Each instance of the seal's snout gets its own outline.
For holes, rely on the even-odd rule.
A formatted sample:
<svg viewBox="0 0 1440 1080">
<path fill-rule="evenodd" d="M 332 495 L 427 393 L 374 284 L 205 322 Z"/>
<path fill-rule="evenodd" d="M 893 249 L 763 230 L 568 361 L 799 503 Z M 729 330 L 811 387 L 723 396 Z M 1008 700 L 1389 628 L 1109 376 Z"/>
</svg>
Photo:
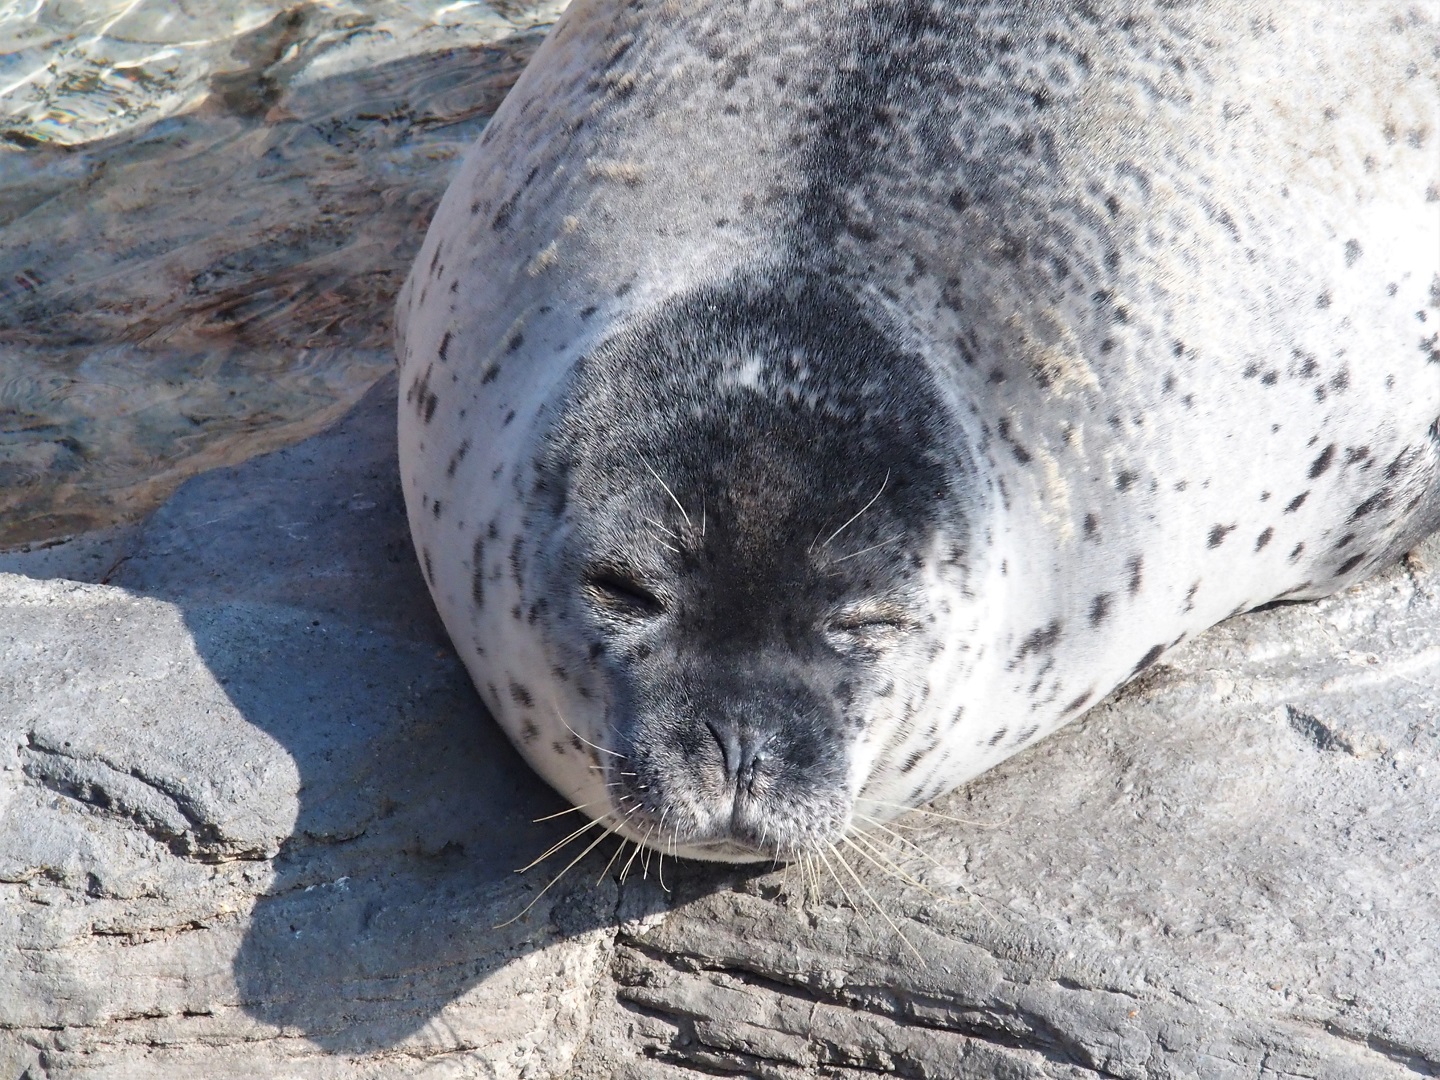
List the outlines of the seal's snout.
<svg viewBox="0 0 1440 1080">
<path fill-rule="evenodd" d="M 850 823 L 848 742 L 817 702 L 792 687 L 788 693 L 752 684 L 749 695 L 730 687 L 711 695 L 689 695 L 687 710 L 678 702 L 653 702 L 633 717 L 625 754 L 611 763 L 610 784 L 616 812 L 632 835 L 646 836 L 647 841 L 703 857 L 723 848 L 725 858 L 781 858 L 835 844 Z"/>
</svg>

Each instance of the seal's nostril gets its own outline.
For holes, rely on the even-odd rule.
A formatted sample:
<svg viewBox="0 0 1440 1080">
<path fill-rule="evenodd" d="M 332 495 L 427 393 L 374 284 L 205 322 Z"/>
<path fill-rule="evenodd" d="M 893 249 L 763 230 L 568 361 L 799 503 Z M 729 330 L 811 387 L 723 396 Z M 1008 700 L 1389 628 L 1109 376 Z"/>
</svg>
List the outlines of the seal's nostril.
<svg viewBox="0 0 1440 1080">
<path fill-rule="evenodd" d="M 739 774 L 739 786 L 743 787 L 748 794 L 754 795 L 756 781 L 762 765 L 765 760 L 765 755 L 755 750 L 752 745 L 751 751 L 743 762 Z"/>
<path fill-rule="evenodd" d="M 706 726 L 719 747 L 724 773 L 727 779 L 733 780 L 742 766 L 740 744 L 734 732 L 720 727 L 712 720 L 706 720 Z"/>
<path fill-rule="evenodd" d="M 707 720 L 706 725 L 720 750 L 725 778 L 736 785 L 737 790 L 752 792 L 758 771 L 766 756 L 762 753 L 763 741 L 750 733 L 742 733 L 714 720 Z"/>
</svg>

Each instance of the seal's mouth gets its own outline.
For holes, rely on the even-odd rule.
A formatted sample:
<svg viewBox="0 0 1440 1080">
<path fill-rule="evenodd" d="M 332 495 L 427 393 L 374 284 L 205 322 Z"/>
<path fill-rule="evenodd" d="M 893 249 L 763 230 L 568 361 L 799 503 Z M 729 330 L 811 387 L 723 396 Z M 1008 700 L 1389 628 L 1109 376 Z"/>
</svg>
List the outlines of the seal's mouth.
<svg viewBox="0 0 1440 1080">
<path fill-rule="evenodd" d="M 608 770 L 613 818 L 622 834 L 656 851 L 709 861 L 748 862 L 787 862 L 816 851 L 825 851 L 841 841 L 851 824 L 852 802 L 844 785 L 824 776 L 804 775 L 781 764 L 740 773 L 719 769 L 662 771 L 643 756 L 616 760 Z"/>
</svg>

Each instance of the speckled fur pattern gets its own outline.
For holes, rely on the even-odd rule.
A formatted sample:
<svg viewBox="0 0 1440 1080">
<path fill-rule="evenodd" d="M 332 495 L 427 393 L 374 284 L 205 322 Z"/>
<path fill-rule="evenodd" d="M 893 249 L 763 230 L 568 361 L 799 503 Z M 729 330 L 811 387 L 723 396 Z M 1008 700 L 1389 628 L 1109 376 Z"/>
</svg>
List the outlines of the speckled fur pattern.
<svg viewBox="0 0 1440 1080">
<path fill-rule="evenodd" d="M 961 784 L 1070 721 L 1188 637 L 1258 604 L 1328 595 L 1385 566 L 1440 522 L 1440 17 L 1434 4 L 1355 0 L 1172 4 L 863 0 L 574 0 L 459 172 L 438 211 L 399 304 L 401 470 L 417 549 L 436 604 L 488 707 L 534 767 L 563 794 L 628 837 L 699 858 L 745 859 L 811 850 Z"/>
</svg>

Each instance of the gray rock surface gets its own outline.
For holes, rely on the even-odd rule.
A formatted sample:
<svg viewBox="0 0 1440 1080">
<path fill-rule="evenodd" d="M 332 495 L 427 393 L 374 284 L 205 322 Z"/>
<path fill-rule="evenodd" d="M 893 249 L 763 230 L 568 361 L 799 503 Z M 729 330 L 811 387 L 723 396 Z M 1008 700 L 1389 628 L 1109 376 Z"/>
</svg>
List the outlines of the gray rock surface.
<svg viewBox="0 0 1440 1080">
<path fill-rule="evenodd" d="M 513 873 L 571 830 L 561 802 L 523 766 L 485 716 L 432 613 L 412 559 L 393 464 L 393 385 L 385 381 L 337 428 L 291 448 L 191 480 L 142 526 L 0 559 L 0 1078 L 297 1077 L 621 1077 L 750 1076 L 1395 1078 L 1440 1075 L 1440 610 L 1433 544 L 1383 576 L 1321 603 L 1283 607 L 1226 622 L 1061 733 L 931 808 L 958 820 L 916 813 L 876 846 L 845 849 L 814 873 L 691 866 L 633 867 L 622 885 L 603 845 L 543 895 L 568 855 Z"/>
</svg>

